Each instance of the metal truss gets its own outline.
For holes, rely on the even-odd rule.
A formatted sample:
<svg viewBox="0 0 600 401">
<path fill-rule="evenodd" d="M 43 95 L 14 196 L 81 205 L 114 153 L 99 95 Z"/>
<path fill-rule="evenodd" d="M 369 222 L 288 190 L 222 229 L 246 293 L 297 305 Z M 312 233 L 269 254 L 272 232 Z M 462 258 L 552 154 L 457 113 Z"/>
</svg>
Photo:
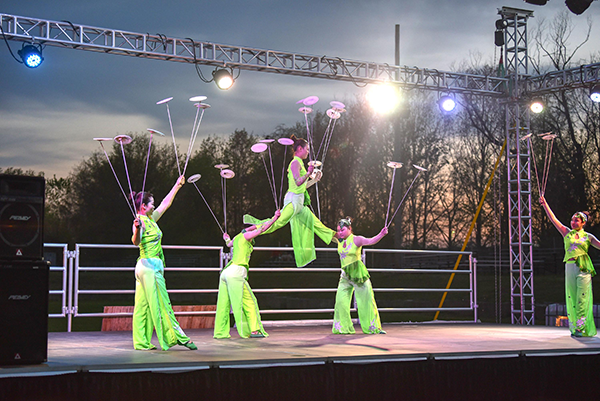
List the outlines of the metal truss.
<svg viewBox="0 0 600 401">
<path fill-rule="evenodd" d="M 170 37 L 160 34 L 154 35 L 80 25 L 62 21 L 55 21 L 4 14 L 0 14 L 2 27 L 6 39 L 28 42 L 34 41 L 44 45 L 169 61 L 293 75 L 317 78 L 347 81 L 357 84 L 382 83 L 387 82 L 405 89 L 423 89 L 447 92 L 494 96 L 503 96 L 508 79 L 499 77 L 440 71 L 433 69 L 422 69 L 417 67 L 393 66 L 388 64 L 344 59 L 337 57 L 319 56 L 227 45 Z"/>
<path fill-rule="evenodd" d="M 532 95 L 540 95 L 570 89 L 590 87 L 592 84 L 600 82 L 600 63 L 595 63 L 566 70 L 550 72 L 540 76 L 531 77 L 525 81 L 527 94 Z"/>
<path fill-rule="evenodd" d="M 533 13 L 529 11 L 505 7 L 498 11 L 507 24 L 504 34 L 505 42 L 503 50 L 507 61 L 507 70 L 511 78 L 510 97 L 505 106 L 505 131 L 507 140 L 508 198 L 508 209 L 511 291 L 511 323 L 533 325 L 534 321 L 533 256 L 531 198 L 531 177 L 529 148 L 523 145 L 521 138 L 530 132 L 530 121 L 529 108 L 519 103 L 528 69 L 527 30 L 527 20 Z"/>
</svg>

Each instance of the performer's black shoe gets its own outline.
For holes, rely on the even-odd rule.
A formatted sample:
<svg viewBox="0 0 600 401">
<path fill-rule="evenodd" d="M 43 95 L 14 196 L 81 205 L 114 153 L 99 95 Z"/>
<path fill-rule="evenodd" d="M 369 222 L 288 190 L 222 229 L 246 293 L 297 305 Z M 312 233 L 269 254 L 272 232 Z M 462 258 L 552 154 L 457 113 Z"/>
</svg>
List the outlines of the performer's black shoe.
<svg viewBox="0 0 600 401">
<path fill-rule="evenodd" d="M 263 333 L 259 332 L 255 332 L 257 333 L 252 333 L 250 334 L 250 338 L 263 338 L 265 337 Z"/>
<path fill-rule="evenodd" d="M 575 330 L 575 332 L 570 335 L 573 337 L 583 337 L 583 334 L 581 330 Z"/>
</svg>

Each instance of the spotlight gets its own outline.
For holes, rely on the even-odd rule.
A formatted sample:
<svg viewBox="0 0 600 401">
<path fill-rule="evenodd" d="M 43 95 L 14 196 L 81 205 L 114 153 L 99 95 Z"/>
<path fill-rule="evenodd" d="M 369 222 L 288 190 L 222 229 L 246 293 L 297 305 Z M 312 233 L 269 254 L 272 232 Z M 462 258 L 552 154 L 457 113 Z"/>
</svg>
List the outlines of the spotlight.
<svg viewBox="0 0 600 401">
<path fill-rule="evenodd" d="M 502 30 L 508 27 L 508 22 L 504 19 L 498 19 L 495 23 L 496 29 L 498 30 Z"/>
<path fill-rule="evenodd" d="M 530 108 L 532 112 L 537 114 L 541 113 L 544 109 L 544 105 L 541 99 L 534 99 L 531 103 Z"/>
<path fill-rule="evenodd" d="M 380 84 L 371 86 L 366 96 L 370 105 L 374 111 L 380 114 L 386 114 L 394 110 L 398 106 L 399 100 L 398 88 L 388 84 Z"/>
<path fill-rule="evenodd" d="M 232 75 L 228 70 L 224 69 L 215 69 L 212 74 L 213 75 L 213 79 L 219 89 L 224 90 L 228 90 L 234 83 L 234 79 Z"/>
<path fill-rule="evenodd" d="M 23 44 L 22 49 L 18 51 L 18 54 L 21 58 L 26 66 L 30 68 L 35 68 L 39 66 L 43 61 L 41 45 L 27 44 L 29 45 Z"/>
<path fill-rule="evenodd" d="M 438 105 L 441 111 L 444 112 L 450 112 L 454 110 L 456 106 L 456 101 L 451 96 L 445 95 L 438 100 Z"/>
<path fill-rule="evenodd" d="M 597 84 L 590 88 L 590 96 L 591 100 L 598 103 L 599 101 L 600 103 L 600 84 Z"/>
<path fill-rule="evenodd" d="M 589 8 L 593 0 L 566 0 L 565 2 L 570 11 L 578 15 L 582 14 L 585 11 Z"/>
</svg>

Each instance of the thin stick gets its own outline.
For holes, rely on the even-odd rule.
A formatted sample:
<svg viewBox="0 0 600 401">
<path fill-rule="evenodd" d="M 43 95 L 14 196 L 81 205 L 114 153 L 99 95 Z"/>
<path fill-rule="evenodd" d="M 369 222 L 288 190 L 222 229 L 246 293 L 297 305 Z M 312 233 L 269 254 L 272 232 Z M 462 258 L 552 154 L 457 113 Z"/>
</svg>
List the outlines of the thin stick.
<svg viewBox="0 0 600 401">
<path fill-rule="evenodd" d="M 215 215 L 213 211 L 206 200 L 202 193 L 197 186 L 195 182 L 193 184 L 196 188 L 198 192 L 201 196 L 212 215 L 218 225 L 220 230 L 221 230 L 222 234 L 224 234 L 224 231 Z"/>
<path fill-rule="evenodd" d="M 531 142 L 531 138 L 528 138 L 528 144 L 531 155 L 532 160 L 533 159 L 536 178 L 538 186 L 538 191 L 541 196 L 543 196 L 545 191 L 541 189 L 540 183 L 535 156 L 533 148 Z"/>
<path fill-rule="evenodd" d="M 102 149 L 103 150 L 108 162 L 111 169 L 113 173 L 121 191 L 134 218 L 136 218 L 136 214 L 132 207 L 126 194 L 119 180 L 112 164 L 110 161 L 109 157 L 102 143 L 103 142 L 100 142 Z"/>
<path fill-rule="evenodd" d="M 274 186 L 274 182 L 272 182 L 271 178 L 269 175 L 269 174 L 265 159 L 263 154 L 261 152 L 261 158 L 263 162 L 270 187 L 272 195 L 273 195 L 276 208 L 278 209 L 277 204 L 277 200 Z"/>
<path fill-rule="evenodd" d="M 387 210 L 386 214 L 385 225 L 387 227 L 388 218 L 391 205 L 391 201 L 393 190 L 394 183 L 395 177 L 396 168 L 393 169 L 393 174 L 390 191 L 389 197 Z"/>
<path fill-rule="evenodd" d="M 145 189 L 145 185 L 147 174 L 149 159 L 151 147 L 153 136 L 152 131 L 151 134 L 149 142 L 149 146 L 148 150 L 146 163 L 143 181 L 142 189 L 142 193 L 144 193 Z"/>
<path fill-rule="evenodd" d="M 287 146 L 285 146 L 283 161 L 282 173 L 281 178 L 280 195 L 279 200 L 279 204 L 282 204 L 283 200 L 283 191 L 282 193 L 284 179 L 285 173 L 286 158 L 287 150 Z"/>
<path fill-rule="evenodd" d="M 269 151 L 269 155 L 271 171 L 272 185 L 273 192 L 276 209 L 279 209 L 279 205 L 278 205 L 276 188 L 274 172 L 272 158 L 271 150 L 269 145 L 268 147 Z"/>
<path fill-rule="evenodd" d="M 124 149 L 122 142 L 120 142 L 123 158 L 125 167 L 126 175 L 129 187 L 130 193 L 130 195 L 133 194 L 132 188 L 129 175 L 128 169 L 125 156 Z M 133 200 L 132 198 L 132 202 L 133 204 Z"/>
<path fill-rule="evenodd" d="M 166 102 L 166 107 L 170 126 L 171 132 L 174 148 L 176 159 L 179 176 L 182 176 L 181 172 L 177 150 L 177 147 L 175 141 L 174 134 L 170 112 L 169 106 Z"/>
<path fill-rule="evenodd" d="M 414 183 L 419 176 L 421 172 L 420 169 L 419 171 L 413 180 L 410 186 L 406 192 L 404 196 L 399 204 L 396 209 L 389 222 L 389 223 L 386 224 L 386 228 L 390 226 L 395 216 L 406 197 L 410 191 Z"/>
</svg>

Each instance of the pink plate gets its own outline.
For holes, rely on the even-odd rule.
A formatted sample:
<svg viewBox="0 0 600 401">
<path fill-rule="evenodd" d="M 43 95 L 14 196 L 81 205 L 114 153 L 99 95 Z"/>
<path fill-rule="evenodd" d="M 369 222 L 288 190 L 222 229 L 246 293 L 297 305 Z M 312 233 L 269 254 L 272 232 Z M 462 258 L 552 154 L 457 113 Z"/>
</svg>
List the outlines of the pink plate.
<svg viewBox="0 0 600 401">
<path fill-rule="evenodd" d="M 220 169 L 225 169 L 229 167 L 229 165 L 225 164 L 218 164 L 214 166 L 215 168 Z"/>
<path fill-rule="evenodd" d="M 328 109 L 327 112 L 327 114 L 331 119 L 336 120 L 340 118 L 341 116 L 340 112 L 334 109 Z"/>
<path fill-rule="evenodd" d="M 344 109 L 345 107 L 345 106 L 342 102 L 336 101 L 331 101 L 330 104 L 331 107 L 335 109 Z"/>
<path fill-rule="evenodd" d="M 193 183 L 198 181 L 201 177 L 201 175 L 199 174 L 195 174 L 189 177 L 188 176 L 187 182 L 189 183 Z"/>
<path fill-rule="evenodd" d="M 221 171 L 220 174 L 223 178 L 230 179 L 234 177 L 235 175 L 235 174 L 232 170 L 226 169 L 225 169 Z"/>
<path fill-rule="evenodd" d="M 114 138 L 114 141 L 120 144 L 126 145 L 132 142 L 132 138 L 130 136 L 126 135 L 119 135 Z"/>
<path fill-rule="evenodd" d="M 316 96 L 310 96 L 304 99 L 303 99 L 302 103 L 306 106 L 310 106 L 316 104 L 319 100 L 320 99 Z"/>
<path fill-rule="evenodd" d="M 520 138 L 520 140 L 524 140 L 529 139 L 532 135 L 533 137 L 533 133 L 530 133 Z"/>
<path fill-rule="evenodd" d="M 542 139 L 547 141 L 555 139 L 558 136 L 555 134 L 553 134 L 549 133 L 551 134 L 547 134 L 543 136 L 542 135 Z"/>
<path fill-rule="evenodd" d="M 165 134 L 157 130 L 149 128 L 147 128 L 147 131 L 153 134 L 157 134 L 161 136 L 165 136 Z"/>
<path fill-rule="evenodd" d="M 170 97 L 166 98 L 155 103 L 158 105 L 162 104 L 167 103 L 173 99 L 173 97 Z"/>
<path fill-rule="evenodd" d="M 257 153 L 261 153 L 268 149 L 268 145 L 264 143 L 256 143 L 258 144 L 254 144 L 251 148 L 252 152 Z"/>
<path fill-rule="evenodd" d="M 308 114 L 312 112 L 312 108 L 308 107 L 303 107 L 299 108 L 299 111 L 304 114 Z"/>
<path fill-rule="evenodd" d="M 288 138 L 279 138 L 278 141 L 281 145 L 287 146 L 295 144 L 294 143 L 294 141 L 292 139 Z"/>
</svg>

